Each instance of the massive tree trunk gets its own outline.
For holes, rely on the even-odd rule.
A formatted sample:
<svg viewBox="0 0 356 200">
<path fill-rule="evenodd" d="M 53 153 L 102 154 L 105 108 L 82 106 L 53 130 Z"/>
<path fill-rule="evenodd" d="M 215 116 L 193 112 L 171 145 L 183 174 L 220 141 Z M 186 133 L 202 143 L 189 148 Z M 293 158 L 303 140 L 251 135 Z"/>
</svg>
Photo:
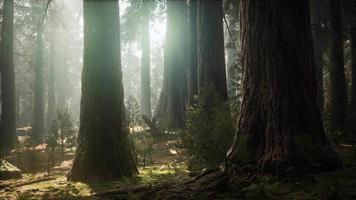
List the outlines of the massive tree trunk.
<svg viewBox="0 0 356 200">
<path fill-rule="evenodd" d="M 313 64 L 313 51 L 310 22 L 308 0 L 296 0 L 292 1 L 278 0 L 241 0 L 241 31 L 244 73 L 243 88 L 243 100 L 234 143 L 228 153 L 228 159 L 232 165 L 249 164 L 257 166 L 262 172 L 280 174 L 324 171 L 337 169 L 341 165 L 337 155 L 326 138 L 317 99 L 315 68 Z"/>
<path fill-rule="evenodd" d="M 197 0 L 192 0 L 190 1 L 189 2 L 189 29 L 188 31 L 189 35 L 189 39 L 188 60 L 188 105 L 192 105 L 195 101 L 194 98 L 198 93 L 198 79 L 197 75 L 198 71 L 197 56 Z"/>
<path fill-rule="evenodd" d="M 340 1 L 338 0 L 330 0 L 330 20 L 331 42 L 330 62 L 331 66 L 330 72 L 331 88 L 330 105 L 331 103 L 330 111 L 332 127 L 335 129 L 342 129 L 345 124 L 346 115 L 347 99 L 347 93 L 345 77 L 344 66 L 343 40 L 342 35 L 341 22 Z"/>
<path fill-rule="evenodd" d="M 151 94 L 150 73 L 150 33 L 149 24 L 150 14 L 149 3 L 151 2 L 145 1 L 144 4 L 145 5 L 143 11 L 142 9 L 143 14 L 142 21 L 143 19 L 142 34 L 142 38 L 141 42 L 142 48 L 142 53 L 141 74 L 141 111 L 142 115 L 147 117 L 150 118 L 152 117 L 151 104 Z"/>
<path fill-rule="evenodd" d="M 56 72 L 55 67 L 56 63 L 55 60 L 57 50 L 56 52 L 55 50 L 56 46 L 55 44 L 55 40 L 57 37 L 57 35 L 55 34 L 53 35 L 52 36 L 52 40 L 50 44 L 50 54 L 48 72 L 48 99 L 47 118 L 47 128 L 50 129 L 52 124 L 52 121 L 55 119 L 56 115 L 56 107 L 55 88 L 55 76 Z"/>
<path fill-rule="evenodd" d="M 84 0 L 84 62 L 82 78 L 82 94 L 81 105 L 80 128 L 78 138 L 78 142 L 73 165 L 68 175 L 68 179 L 73 180 L 89 181 L 110 180 L 126 177 L 130 177 L 136 174 L 137 170 L 132 157 L 128 144 L 127 132 L 128 133 L 125 121 L 125 113 L 123 93 L 122 76 L 120 56 L 120 44 L 118 0 L 107 1 L 91 0 Z"/>
<path fill-rule="evenodd" d="M 35 74 L 34 103 L 34 107 L 33 130 L 33 134 L 32 138 L 34 143 L 36 143 L 40 142 L 45 132 L 44 107 L 44 79 L 43 64 L 44 66 L 43 57 L 43 27 L 42 23 L 39 23 L 37 30 L 36 51 L 36 60 L 34 68 L 35 68 Z"/>
<path fill-rule="evenodd" d="M 1 114 L 0 137 L 0 156 L 4 153 L 6 153 L 12 148 L 13 140 L 15 136 L 16 128 L 16 103 L 15 82 L 14 59 L 13 54 L 14 50 L 13 46 L 14 36 L 13 28 L 14 20 L 14 0 L 4 0 L 3 5 L 2 37 L 1 52 L 1 69 L 1 84 L 2 110 Z"/>
<path fill-rule="evenodd" d="M 187 93 L 187 67 L 188 63 L 187 46 L 186 40 L 187 36 L 186 5 L 185 1 L 167 0 L 167 26 L 164 61 L 165 63 L 163 87 L 161 93 L 159 103 L 155 115 L 155 119 L 168 128 L 180 128 L 184 125 Z"/>
<path fill-rule="evenodd" d="M 227 94 L 226 71 L 225 67 L 224 46 L 223 16 L 222 1 L 204 0 L 198 0 L 198 9 L 197 14 L 198 22 L 197 20 L 198 40 L 198 87 L 199 93 L 205 88 L 211 87 L 218 92 L 224 102 L 228 98 Z"/>
</svg>

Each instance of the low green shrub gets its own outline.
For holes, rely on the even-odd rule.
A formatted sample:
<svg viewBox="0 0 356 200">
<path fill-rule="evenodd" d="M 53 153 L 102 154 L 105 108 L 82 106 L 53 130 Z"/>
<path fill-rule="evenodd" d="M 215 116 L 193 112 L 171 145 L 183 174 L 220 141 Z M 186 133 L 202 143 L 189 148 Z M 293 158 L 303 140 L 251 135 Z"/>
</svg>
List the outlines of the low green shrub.
<svg viewBox="0 0 356 200">
<path fill-rule="evenodd" d="M 184 132 L 182 135 L 182 139 L 183 143 L 188 150 L 188 153 L 192 156 L 190 161 L 189 168 L 192 169 L 201 169 L 207 167 L 218 167 L 224 160 L 228 149 L 232 143 L 233 139 L 233 127 L 230 110 L 228 102 L 223 101 L 218 92 L 211 87 L 206 89 L 201 90 L 196 104 L 188 109 L 187 116 L 186 127 Z"/>
</svg>

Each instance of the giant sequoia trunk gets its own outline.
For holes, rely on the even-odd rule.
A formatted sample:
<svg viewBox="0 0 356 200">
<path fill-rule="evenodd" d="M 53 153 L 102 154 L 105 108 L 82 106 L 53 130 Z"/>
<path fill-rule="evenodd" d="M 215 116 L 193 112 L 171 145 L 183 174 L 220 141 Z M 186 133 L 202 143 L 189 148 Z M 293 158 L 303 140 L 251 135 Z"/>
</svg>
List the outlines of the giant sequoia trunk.
<svg viewBox="0 0 356 200">
<path fill-rule="evenodd" d="M 167 0 L 167 26 L 164 61 L 165 63 L 163 87 L 160 96 L 160 98 L 155 115 L 155 119 L 168 128 L 180 128 L 184 125 L 187 94 L 187 45 L 186 39 L 187 37 L 186 5 L 185 1 Z"/>
<path fill-rule="evenodd" d="M 281 173 L 285 172 L 292 173 L 324 171 L 337 169 L 341 166 L 337 155 L 326 138 L 317 101 L 315 70 L 313 63 L 313 51 L 309 13 L 308 0 L 296 0 L 292 1 L 278 0 L 241 0 L 241 31 L 244 73 L 243 88 L 243 100 L 238 121 L 238 129 L 235 137 L 235 141 L 228 153 L 229 160 L 233 165 L 250 164 L 258 166 L 261 171 L 268 173 Z"/>
<path fill-rule="evenodd" d="M 43 26 L 40 22 L 38 26 L 38 28 L 36 46 L 36 62 L 34 67 L 35 69 L 35 74 L 34 103 L 34 107 L 33 130 L 33 134 L 32 138 L 34 143 L 38 143 L 42 139 L 44 132 L 45 134 L 44 105 L 44 79 L 43 64 L 44 66 L 43 57 Z"/>
<path fill-rule="evenodd" d="M 222 1 L 204 0 L 198 0 L 198 11 L 197 15 L 198 21 L 197 20 L 198 40 L 198 87 L 199 93 L 205 88 L 211 87 L 218 92 L 223 100 L 227 100 L 227 94 L 226 71 L 225 67 L 224 44 L 223 17 Z"/>
<path fill-rule="evenodd" d="M 188 60 L 188 105 L 192 105 L 195 101 L 194 98 L 198 93 L 198 79 L 197 75 L 198 71 L 197 58 L 197 0 L 193 0 L 189 1 L 189 29 L 188 27 L 189 39 Z"/>
<path fill-rule="evenodd" d="M 347 98 L 347 94 L 345 77 L 344 68 L 344 63 L 343 42 L 341 24 L 340 0 L 330 0 L 330 23 L 331 41 L 330 64 L 330 78 L 331 82 L 330 111 L 332 126 L 335 129 L 340 129 L 344 127 L 345 123 L 346 116 Z"/>
<path fill-rule="evenodd" d="M 107 1 L 91 0 L 84 0 L 84 62 L 82 78 L 82 94 L 81 105 L 80 128 L 78 138 L 78 142 L 73 165 L 68 175 L 68 179 L 73 180 L 92 181 L 117 179 L 123 177 L 129 177 L 135 175 L 137 171 L 128 146 L 127 129 L 125 123 L 122 78 L 120 59 L 120 48 L 118 0 Z"/>
<path fill-rule="evenodd" d="M 16 104 L 15 81 L 14 63 L 13 54 L 14 50 L 13 47 L 14 35 L 13 31 L 14 17 L 14 0 L 4 0 L 3 5 L 2 37 L 1 52 L 1 84 L 2 110 L 1 114 L 0 137 L 0 156 L 4 153 L 8 152 L 11 149 L 15 135 L 16 129 Z"/>
<path fill-rule="evenodd" d="M 142 41 L 141 39 L 142 45 L 142 54 L 141 75 L 141 109 L 142 115 L 147 116 L 145 117 L 151 118 L 152 116 L 151 105 L 151 94 L 150 73 L 150 32 L 149 27 L 150 9 L 148 9 L 149 3 L 151 2 L 145 1 L 147 2 L 143 2 L 145 6 L 148 6 L 143 10 L 143 14 L 142 21 L 143 19 L 142 32 Z"/>
</svg>

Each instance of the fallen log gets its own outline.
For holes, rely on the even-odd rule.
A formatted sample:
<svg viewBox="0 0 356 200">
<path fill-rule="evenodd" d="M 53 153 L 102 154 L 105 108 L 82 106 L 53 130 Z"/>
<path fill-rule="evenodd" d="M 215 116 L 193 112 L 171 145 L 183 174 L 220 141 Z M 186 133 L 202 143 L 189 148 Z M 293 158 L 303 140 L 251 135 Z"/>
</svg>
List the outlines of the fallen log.
<svg viewBox="0 0 356 200">
<path fill-rule="evenodd" d="M 0 189 L 7 188 L 5 187 L 13 188 L 20 187 L 37 183 L 48 181 L 54 180 L 57 178 L 53 177 L 40 177 L 42 178 L 37 178 L 28 180 L 26 181 L 22 181 L 10 182 L 0 183 Z"/>
</svg>

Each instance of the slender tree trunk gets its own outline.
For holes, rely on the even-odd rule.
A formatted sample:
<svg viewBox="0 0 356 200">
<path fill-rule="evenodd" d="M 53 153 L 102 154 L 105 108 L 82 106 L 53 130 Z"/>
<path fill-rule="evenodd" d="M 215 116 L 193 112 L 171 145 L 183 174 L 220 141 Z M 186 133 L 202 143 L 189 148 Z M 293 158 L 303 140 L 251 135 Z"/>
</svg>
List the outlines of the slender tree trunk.
<svg viewBox="0 0 356 200">
<path fill-rule="evenodd" d="M 228 95 L 234 96 L 236 92 L 236 91 L 233 90 L 233 79 L 234 79 L 232 71 L 233 71 L 233 66 L 235 63 L 235 57 L 236 47 L 234 47 L 230 45 L 234 45 L 232 39 L 227 30 L 227 35 L 226 37 L 228 41 L 226 43 L 227 62 L 226 60 L 227 83 Z M 232 23 L 228 23 L 229 25 Z"/>
<path fill-rule="evenodd" d="M 314 24 L 315 29 L 314 30 L 314 51 L 315 57 L 316 77 L 317 84 L 318 102 L 319 108 L 322 114 L 324 113 L 324 91 L 323 86 L 324 88 L 323 73 L 324 67 L 323 54 L 323 50 L 325 46 L 325 41 L 322 40 L 322 31 L 320 22 L 316 22 L 316 24 Z"/>
<path fill-rule="evenodd" d="M 198 48 L 197 41 L 197 0 L 191 0 L 189 3 L 189 47 L 188 52 L 189 50 L 188 59 L 188 104 L 191 105 L 195 102 L 194 97 L 194 96 L 198 94 L 198 77 L 197 50 L 197 46 Z"/>
<path fill-rule="evenodd" d="M 81 105 L 80 128 L 78 138 L 78 142 L 73 165 L 68 175 L 69 180 L 91 181 L 112 180 L 124 177 L 130 177 L 136 174 L 137 170 L 128 144 L 128 140 L 127 136 L 128 132 L 125 121 L 125 115 L 120 54 L 119 9 L 118 0 L 105 1 L 93 0 L 84 0 L 84 61 L 82 83 L 82 94 Z"/>
<path fill-rule="evenodd" d="M 20 127 L 22 124 L 22 123 L 20 119 L 21 117 L 19 116 L 21 116 L 20 101 L 20 94 L 18 90 L 16 92 L 16 127 Z"/>
<path fill-rule="evenodd" d="M 43 72 L 44 74 L 43 64 L 44 66 L 43 57 L 43 27 L 42 25 L 38 25 L 37 40 L 36 45 L 36 52 L 35 75 L 35 83 L 34 94 L 35 92 L 34 101 L 34 107 L 33 130 L 33 136 L 32 138 L 34 143 L 42 142 L 41 141 L 42 137 L 45 132 L 44 107 L 44 77 Z"/>
<path fill-rule="evenodd" d="M 313 62 L 313 51 L 308 0 L 296 0 L 292 1 L 278 0 L 241 0 L 241 32 L 244 73 L 243 88 L 243 100 L 238 121 L 238 129 L 235 137 L 235 141 L 228 153 L 228 160 L 232 163 L 228 168 L 232 170 L 234 166 L 247 163 L 258 166 L 261 171 L 278 175 L 332 170 L 340 168 L 341 164 L 338 156 L 329 143 L 325 134 L 317 100 L 317 93 L 315 69 Z"/>
<path fill-rule="evenodd" d="M 331 95 L 330 100 L 331 106 L 330 110 L 332 127 L 335 129 L 341 129 L 344 127 L 346 118 L 347 96 L 347 92 L 346 85 L 344 67 L 344 63 L 343 42 L 341 25 L 340 0 L 330 0 L 330 19 L 331 41 L 331 50 L 330 59 L 331 67 L 330 71 L 331 87 Z"/>
<path fill-rule="evenodd" d="M 53 38 L 50 44 L 50 57 L 48 73 L 48 100 L 47 119 L 47 125 L 48 129 L 50 129 L 52 124 L 52 121 L 55 120 L 56 114 L 56 108 L 55 85 L 55 76 L 56 72 L 55 67 L 56 63 L 55 62 L 56 53 L 55 48 L 56 48 L 55 43 L 55 38 L 57 38 L 57 35 L 55 34 L 51 36 L 53 37 Z"/>
<path fill-rule="evenodd" d="M 61 155 L 63 159 L 64 156 L 64 138 L 65 140 L 64 135 L 64 131 L 62 127 L 61 132 L 60 138 L 61 140 L 61 144 L 60 142 L 61 148 Z"/>
<path fill-rule="evenodd" d="M 223 100 L 227 101 L 228 97 L 227 94 L 226 71 L 225 65 L 224 46 L 223 16 L 222 1 L 206 0 L 198 0 L 198 11 L 197 15 L 198 19 L 197 23 L 198 37 L 198 82 L 199 94 L 202 89 L 209 87 L 213 87 L 219 94 Z"/>
<path fill-rule="evenodd" d="M 148 8 L 150 2 L 146 1 L 144 4 L 146 8 L 144 8 L 143 12 L 143 16 L 142 21 L 143 19 L 142 43 L 142 54 L 141 75 L 141 114 L 147 117 L 150 118 L 152 117 L 151 104 L 151 93 L 150 72 L 150 31 L 149 27 L 150 11 Z"/>
<path fill-rule="evenodd" d="M 356 1 L 351 1 L 352 3 L 352 8 L 355 12 L 354 11 L 353 16 L 351 30 L 351 76 L 352 81 L 351 92 L 351 115 L 351 126 L 352 124 L 354 130 L 356 130 L 356 125 L 353 124 L 356 122 L 356 12 Z"/>
<path fill-rule="evenodd" d="M 28 91 L 26 92 L 21 92 L 19 93 L 23 95 L 22 99 L 25 100 L 25 99 L 28 101 L 22 101 L 20 107 L 23 109 L 20 109 L 24 112 L 21 112 L 21 120 L 24 127 L 29 127 L 33 125 L 33 111 L 34 111 L 33 107 L 34 105 L 33 100 L 34 100 L 32 91 Z"/>
<path fill-rule="evenodd" d="M 238 90 L 237 85 L 236 87 L 237 78 L 238 74 L 233 70 L 236 70 L 236 65 L 234 69 L 234 67 L 237 63 L 237 55 L 238 39 L 237 41 L 238 33 L 237 27 L 239 15 L 239 1 L 237 0 L 230 0 L 225 2 L 225 8 L 228 11 L 224 14 L 225 16 L 226 21 L 225 28 L 226 26 L 225 35 L 226 40 L 225 43 L 227 61 L 226 59 L 227 84 L 228 96 L 231 98 L 236 97 Z"/>
<path fill-rule="evenodd" d="M 321 113 L 324 114 L 324 88 L 323 74 L 324 68 L 325 63 L 323 57 L 323 53 L 326 46 L 327 41 L 325 41 L 324 32 L 322 28 L 323 23 L 320 14 L 320 4 L 319 0 L 311 0 L 309 6 L 310 4 L 311 14 L 311 21 L 313 33 L 314 58 L 315 65 L 316 69 L 316 75 L 318 98 L 318 103 Z"/>
<path fill-rule="evenodd" d="M 57 52 L 59 59 L 58 58 L 58 63 L 56 63 L 57 66 L 55 83 L 57 94 L 57 106 L 56 104 L 57 111 L 61 112 L 67 109 L 67 87 L 68 81 L 67 76 L 68 72 L 67 71 L 66 58 L 66 53 L 65 46 L 67 45 L 66 34 L 64 30 L 62 30 L 62 36 L 60 39 L 59 49 L 62 49 Z"/>
<path fill-rule="evenodd" d="M 183 126 L 185 118 L 185 112 L 187 96 L 187 71 L 188 65 L 187 44 L 186 40 L 187 36 L 186 5 L 185 1 L 167 0 L 167 26 L 164 61 L 165 61 L 164 77 L 163 86 L 160 97 L 159 104 L 156 111 L 155 118 L 157 120 L 167 128 L 180 128 Z"/>
<path fill-rule="evenodd" d="M 3 0 L 3 10 L 2 33 L 1 56 L 1 80 L 2 110 L 1 114 L 0 137 L 0 156 L 3 154 L 8 152 L 12 148 L 16 130 L 16 101 L 15 82 L 14 59 L 13 55 L 14 49 L 13 45 L 14 37 L 14 24 L 14 0 Z"/>
</svg>

